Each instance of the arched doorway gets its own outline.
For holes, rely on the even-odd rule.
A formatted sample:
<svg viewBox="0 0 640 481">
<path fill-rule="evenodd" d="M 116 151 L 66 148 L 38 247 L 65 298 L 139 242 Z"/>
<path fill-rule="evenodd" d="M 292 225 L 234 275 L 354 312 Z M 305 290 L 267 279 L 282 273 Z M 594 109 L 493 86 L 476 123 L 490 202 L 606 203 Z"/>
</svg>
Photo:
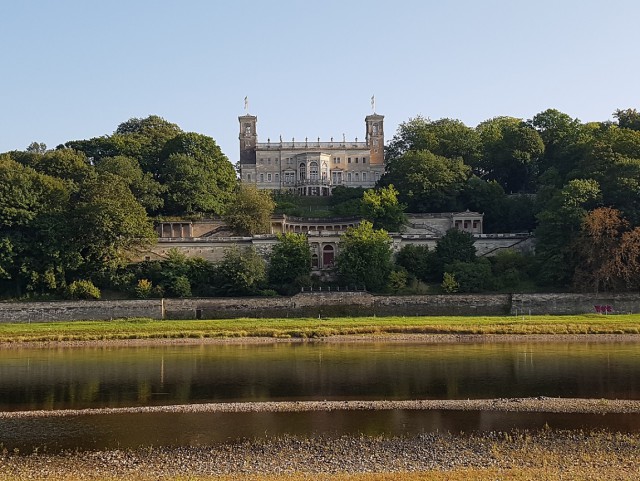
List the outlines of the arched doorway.
<svg viewBox="0 0 640 481">
<path fill-rule="evenodd" d="M 325 268 L 332 267 L 334 263 L 335 255 L 335 250 L 333 246 L 331 245 L 325 245 L 323 248 L 323 267 Z"/>
</svg>

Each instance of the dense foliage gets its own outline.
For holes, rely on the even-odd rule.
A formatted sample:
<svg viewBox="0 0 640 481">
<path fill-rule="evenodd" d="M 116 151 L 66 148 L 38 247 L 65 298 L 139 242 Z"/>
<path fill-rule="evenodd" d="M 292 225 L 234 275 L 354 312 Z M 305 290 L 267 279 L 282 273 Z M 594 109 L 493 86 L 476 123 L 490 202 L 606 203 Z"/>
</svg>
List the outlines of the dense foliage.
<svg viewBox="0 0 640 481">
<path fill-rule="evenodd" d="M 204 135 L 184 132 L 176 126 L 155 115 L 144 119 L 132 119 L 121 124 L 113 134 L 88 140 L 72 141 L 49 151 L 44 144 L 34 142 L 27 149 L 0 154 L 0 295 L 19 297 L 24 295 L 82 297 L 100 297 L 99 287 L 121 290 L 131 287 L 130 280 L 123 273 L 132 253 L 157 239 L 150 215 L 193 215 L 222 214 L 234 198 L 237 182 L 233 167 L 212 139 Z M 187 275 L 182 275 L 165 282 L 167 291 L 176 295 L 192 295 Z M 154 295 L 161 291 L 144 282 L 135 288 L 143 295 Z"/>
<path fill-rule="evenodd" d="M 335 270 L 342 284 L 365 284 L 369 290 L 420 293 L 432 289 L 456 292 L 532 289 L 569 289 L 587 291 L 639 289 L 640 279 L 640 114 L 634 109 L 617 109 L 613 121 L 584 122 L 551 108 L 527 120 L 503 116 L 484 121 L 474 128 L 454 119 L 429 120 L 420 116 L 402 123 L 385 149 L 386 172 L 374 190 L 335 187 L 331 198 L 296 198 L 281 192 L 272 197 L 251 187 L 239 187 L 233 167 L 212 138 L 187 131 L 157 116 L 127 120 L 110 135 L 68 142 L 52 150 L 35 141 L 23 151 L 0 153 L 0 296 L 58 296 L 95 298 L 119 291 L 132 296 L 253 295 L 291 292 L 312 282 L 307 239 L 284 235 L 265 259 L 253 251 L 228 250 L 222 262 L 214 264 L 173 252 L 165 259 L 128 265 L 130 254 L 156 239 L 151 218 L 221 216 L 241 235 L 268 232 L 271 212 L 302 216 L 359 216 L 367 219 L 342 237 Z M 456 230 L 446 234 L 433 248 L 406 244 L 393 259 L 389 232 L 401 231 L 406 212 L 425 213 L 469 210 L 484 213 L 484 232 L 534 232 L 537 246 L 534 256 L 507 252 L 486 258 L 476 256 L 471 237 Z"/>
<path fill-rule="evenodd" d="M 380 181 L 381 186 L 393 184 L 410 212 L 431 212 L 469 210 L 484 213 L 485 232 L 534 232 L 536 237 L 536 255 L 515 265 L 477 289 L 516 288 L 520 282 L 535 282 L 540 286 L 586 290 L 632 289 L 639 284 L 632 268 L 623 269 L 619 261 L 611 258 L 623 256 L 628 266 L 635 265 L 633 236 L 640 222 L 640 115 L 635 109 L 615 110 L 614 117 L 618 122 L 609 121 L 584 123 L 554 109 L 549 109 L 528 120 L 504 117 L 490 119 L 473 128 L 451 119 L 432 120 L 417 117 L 401 124 L 386 149 L 387 172 Z M 441 281 L 443 272 L 449 272 L 448 280 L 459 283 L 459 291 L 465 290 L 463 277 L 470 280 L 465 263 L 476 262 L 459 260 L 449 264 L 436 252 L 416 252 L 415 263 L 408 260 L 409 256 L 401 251 L 397 262 L 420 279 L 433 282 Z M 598 251 L 599 259 L 594 252 L 598 245 L 592 241 L 595 234 L 594 219 L 604 222 L 604 211 L 612 224 L 617 215 L 621 220 L 616 229 L 610 228 L 608 241 Z M 476 272 L 486 267 L 475 265 Z"/>
<path fill-rule="evenodd" d="M 340 252 L 337 258 L 337 269 L 340 280 L 346 285 L 364 285 L 368 289 L 376 291 L 382 290 L 387 284 L 392 267 L 391 239 L 386 231 L 381 229 L 375 230 L 372 223 L 363 220 L 357 227 L 350 228 L 341 236 L 340 245 Z"/>
</svg>

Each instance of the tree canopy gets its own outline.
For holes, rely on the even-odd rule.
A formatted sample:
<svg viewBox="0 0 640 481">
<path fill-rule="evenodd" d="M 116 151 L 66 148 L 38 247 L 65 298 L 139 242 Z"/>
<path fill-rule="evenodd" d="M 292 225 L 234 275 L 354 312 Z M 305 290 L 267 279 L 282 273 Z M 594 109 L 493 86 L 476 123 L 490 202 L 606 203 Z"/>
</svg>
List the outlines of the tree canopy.
<svg viewBox="0 0 640 481">
<path fill-rule="evenodd" d="M 391 239 L 385 229 L 374 230 L 372 222 L 363 221 L 356 227 L 350 227 L 340 238 L 340 252 L 337 258 L 337 269 L 340 280 L 346 285 L 365 285 L 368 290 L 379 291 L 385 288 L 392 269 L 391 254 Z"/>
</svg>

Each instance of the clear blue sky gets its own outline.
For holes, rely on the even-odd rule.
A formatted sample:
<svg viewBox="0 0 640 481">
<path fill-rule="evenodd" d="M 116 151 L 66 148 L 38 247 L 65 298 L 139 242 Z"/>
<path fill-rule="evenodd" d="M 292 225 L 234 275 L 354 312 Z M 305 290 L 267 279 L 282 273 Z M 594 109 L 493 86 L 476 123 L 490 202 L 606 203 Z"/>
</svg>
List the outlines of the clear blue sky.
<svg viewBox="0 0 640 481">
<path fill-rule="evenodd" d="M 0 152 L 26 148 L 31 141 L 45 142 L 50 148 L 73 139 L 85 139 L 112 133 L 118 124 L 130 118 L 157 114 L 187 130 L 213 136 L 233 163 L 238 159 L 237 116 L 243 114 L 244 96 L 249 96 L 249 112 L 258 116 L 259 140 L 286 138 L 364 137 L 364 117 L 370 112 L 370 97 L 375 93 L 377 112 L 386 115 L 385 134 L 390 140 L 398 124 L 418 114 L 432 118 L 457 118 L 471 126 L 499 114 L 528 118 L 548 108 L 556 108 L 584 121 L 609 119 L 616 108 L 640 108 L 640 3 L 636 0 L 409 0 L 241 1 L 173 0 L 60 0 L 4 1 L 0 9 Z"/>
</svg>

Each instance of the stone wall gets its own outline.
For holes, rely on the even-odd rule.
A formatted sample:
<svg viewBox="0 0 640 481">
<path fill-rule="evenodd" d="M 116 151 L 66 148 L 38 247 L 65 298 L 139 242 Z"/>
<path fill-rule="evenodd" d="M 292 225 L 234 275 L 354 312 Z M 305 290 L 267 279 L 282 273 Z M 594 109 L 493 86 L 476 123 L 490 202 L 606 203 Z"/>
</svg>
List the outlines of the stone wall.
<svg viewBox="0 0 640 481">
<path fill-rule="evenodd" d="M 163 318 L 162 307 L 162 300 L 157 299 L 153 300 L 129 300 L 107 301 L 64 301 L 42 302 L 0 302 L 0 322 L 30 322 L 84 320 L 88 319 L 95 320 L 104 320 L 128 317 L 148 317 L 158 319 Z"/>
<path fill-rule="evenodd" d="M 171 249 L 176 249 L 189 257 L 200 257 L 211 262 L 220 262 L 223 258 L 226 250 L 235 246 L 241 249 L 255 247 L 258 252 L 266 256 L 277 242 L 276 235 L 258 235 L 251 237 L 233 237 L 221 238 L 211 237 L 187 239 L 180 239 L 160 238 L 158 243 L 148 248 L 131 253 L 132 261 L 153 260 L 160 260 L 165 259 Z M 495 255 L 499 250 L 512 249 L 521 252 L 531 252 L 534 248 L 535 239 L 527 234 L 483 234 L 475 236 L 475 245 L 478 255 L 485 256 Z M 438 238 L 432 235 L 418 234 L 392 234 L 393 251 L 397 252 L 404 246 L 410 244 L 428 246 L 431 250 L 435 248 Z M 340 232 L 323 231 L 309 234 L 308 238 L 309 244 L 334 244 L 339 252 Z"/>
<path fill-rule="evenodd" d="M 30 322 L 78 320 L 90 319 L 101 320 L 128 317 L 146 317 L 156 319 L 179 319 L 255 317 L 259 318 L 290 317 L 384 316 L 447 315 L 484 315 L 573 314 L 596 313 L 595 306 L 609 306 L 612 314 L 640 313 L 640 294 L 512 294 L 471 295 L 378 296 L 363 292 L 315 292 L 301 293 L 291 297 L 165 299 L 105 301 L 60 301 L 56 302 L 0 303 L 0 322 Z"/>
<path fill-rule="evenodd" d="M 512 294 L 511 314 L 515 315 L 538 314 L 575 314 L 596 313 L 596 306 L 610 306 L 610 313 L 615 314 L 640 313 L 640 295 L 636 293 L 613 294 L 609 293 L 575 294 L 560 293 L 558 294 Z"/>
</svg>

